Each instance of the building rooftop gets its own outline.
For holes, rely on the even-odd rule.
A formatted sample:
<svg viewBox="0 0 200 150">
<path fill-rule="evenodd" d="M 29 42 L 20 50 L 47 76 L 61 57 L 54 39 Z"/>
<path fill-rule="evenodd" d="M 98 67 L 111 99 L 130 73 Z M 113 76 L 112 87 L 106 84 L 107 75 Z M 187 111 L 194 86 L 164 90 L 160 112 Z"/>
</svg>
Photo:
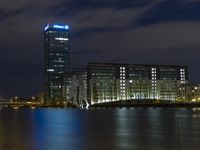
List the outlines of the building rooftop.
<svg viewBox="0 0 200 150">
<path fill-rule="evenodd" d="M 123 63 L 113 63 L 99 62 L 92 62 L 88 64 L 89 66 L 92 65 L 109 65 L 124 66 L 143 66 L 150 67 L 148 66 L 159 67 L 182 67 L 187 68 L 187 66 L 185 65 L 170 65 L 164 64 L 164 65 L 150 64 L 137 64 Z"/>
</svg>

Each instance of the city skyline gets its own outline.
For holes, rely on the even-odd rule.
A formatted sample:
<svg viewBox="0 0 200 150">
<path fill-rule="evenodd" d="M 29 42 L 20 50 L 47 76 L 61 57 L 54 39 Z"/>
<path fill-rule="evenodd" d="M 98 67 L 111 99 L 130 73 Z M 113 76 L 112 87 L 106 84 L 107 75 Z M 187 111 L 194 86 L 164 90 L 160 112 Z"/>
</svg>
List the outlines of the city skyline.
<svg viewBox="0 0 200 150">
<path fill-rule="evenodd" d="M 101 62 L 127 63 L 140 64 L 164 64 L 187 65 L 189 68 L 189 80 L 195 82 L 200 82 L 199 78 L 200 72 L 198 68 L 198 58 L 200 54 L 198 50 L 200 47 L 199 37 L 200 33 L 199 24 L 200 17 L 197 15 L 200 11 L 200 2 L 194 0 L 174 1 L 170 0 L 166 1 L 140 0 L 142 1 L 109 1 L 103 2 L 93 1 L 83 2 L 79 0 L 72 1 L 72 0 L 49 2 L 43 1 L 32 4 L 31 1 L 25 1 L 21 0 L 18 4 L 13 5 L 11 1 L 3 1 L 0 6 L 2 12 L 0 17 L 1 21 L 0 26 L 2 28 L 0 37 L 1 41 L 0 46 L 1 50 L 0 63 L 1 72 L 0 79 L 0 95 L 4 97 L 9 97 L 17 95 L 24 96 L 32 96 L 42 91 L 43 77 L 42 71 L 43 63 L 43 31 L 47 23 L 60 23 L 69 24 L 70 30 L 70 51 L 72 68 L 80 68 L 85 67 L 87 63 L 96 61 Z"/>
</svg>

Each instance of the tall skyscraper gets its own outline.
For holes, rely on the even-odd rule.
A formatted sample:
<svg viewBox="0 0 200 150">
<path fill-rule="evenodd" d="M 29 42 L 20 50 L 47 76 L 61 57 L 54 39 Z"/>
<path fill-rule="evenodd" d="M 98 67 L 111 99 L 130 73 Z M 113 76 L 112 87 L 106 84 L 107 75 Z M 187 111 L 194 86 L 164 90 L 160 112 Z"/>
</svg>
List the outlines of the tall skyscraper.
<svg viewBox="0 0 200 150">
<path fill-rule="evenodd" d="M 69 71 L 69 29 L 68 25 L 67 25 L 48 24 L 45 28 L 44 35 L 44 57 L 45 63 L 44 61 L 45 66 L 44 67 L 45 71 L 44 76 L 45 74 L 45 101 L 48 102 L 57 101 L 61 101 L 63 98 L 62 81 L 63 75 Z"/>
</svg>

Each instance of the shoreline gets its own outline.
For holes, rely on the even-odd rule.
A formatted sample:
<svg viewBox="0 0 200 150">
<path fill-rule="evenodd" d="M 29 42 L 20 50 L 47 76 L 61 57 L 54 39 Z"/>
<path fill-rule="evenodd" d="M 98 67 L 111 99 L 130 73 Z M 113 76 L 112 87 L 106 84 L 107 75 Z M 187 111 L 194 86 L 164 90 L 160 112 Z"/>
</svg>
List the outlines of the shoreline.
<svg viewBox="0 0 200 150">
<path fill-rule="evenodd" d="M 200 103 L 145 103 L 141 104 L 137 103 L 128 104 L 114 103 L 116 104 L 110 103 L 104 103 L 100 104 L 95 104 L 90 106 L 89 109 L 100 108 L 197 108 L 199 107 L 200 109 Z M 43 105 L 39 104 L 41 105 L 12 105 L 0 106 L 0 109 L 7 108 L 17 108 L 15 109 L 22 108 L 33 108 L 31 109 L 40 108 L 58 108 L 75 109 L 82 109 L 75 106 L 56 105 Z"/>
</svg>

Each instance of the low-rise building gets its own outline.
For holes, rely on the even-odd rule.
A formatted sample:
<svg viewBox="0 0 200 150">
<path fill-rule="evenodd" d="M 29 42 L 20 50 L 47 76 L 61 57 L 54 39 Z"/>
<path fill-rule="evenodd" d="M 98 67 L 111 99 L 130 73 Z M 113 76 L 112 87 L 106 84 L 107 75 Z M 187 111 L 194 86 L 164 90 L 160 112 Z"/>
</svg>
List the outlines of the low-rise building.
<svg viewBox="0 0 200 150">
<path fill-rule="evenodd" d="M 200 84 L 194 83 L 190 84 L 186 84 L 179 87 L 178 100 L 181 101 L 192 102 L 196 102 L 200 101 Z"/>
<path fill-rule="evenodd" d="M 177 100 L 178 94 L 178 87 L 188 83 L 188 71 L 187 66 L 158 65 L 152 65 L 130 64 L 124 64 L 102 63 L 90 63 L 87 68 L 87 98 L 90 103 L 91 104 L 107 102 L 123 100 L 139 99 L 142 100 L 148 99 L 169 100 Z"/>
</svg>

